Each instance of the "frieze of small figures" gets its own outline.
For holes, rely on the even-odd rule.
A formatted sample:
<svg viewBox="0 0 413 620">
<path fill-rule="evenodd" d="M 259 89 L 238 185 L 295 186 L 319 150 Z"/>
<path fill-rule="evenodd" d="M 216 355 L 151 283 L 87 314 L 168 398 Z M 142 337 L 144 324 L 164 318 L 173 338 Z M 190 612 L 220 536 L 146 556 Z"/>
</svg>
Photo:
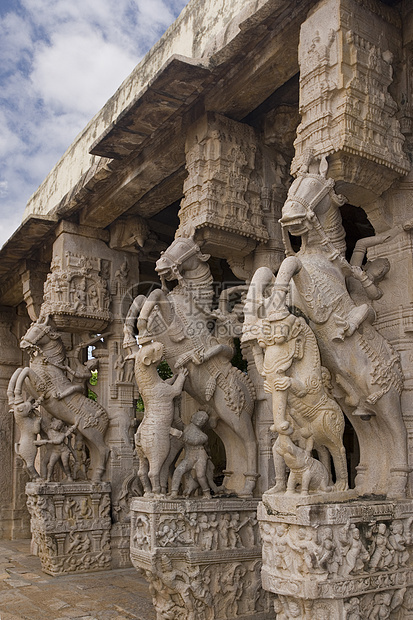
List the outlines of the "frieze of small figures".
<svg viewBox="0 0 413 620">
<path fill-rule="evenodd" d="M 318 582 L 324 594 L 328 590 L 345 588 L 346 579 L 361 588 L 364 581 L 374 587 L 373 582 L 382 583 L 382 572 L 390 579 L 402 579 L 409 567 L 413 517 L 403 520 L 395 520 L 388 522 L 353 523 L 349 521 L 344 525 L 312 527 L 307 527 L 282 523 L 260 522 L 260 529 L 263 546 L 263 565 L 268 574 L 275 578 L 302 580 L 311 579 Z"/>
<path fill-rule="evenodd" d="M 44 301 L 42 307 L 43 312 L 53 314 L 60 325 L 62 315 L 68 317 L 69 322 L 72 315 L 76 319 L 83 318 L 94 320 L 101 329 L 110 319 L 109 307 L 111 300 L 107 280 L 104 276 L 99 259 L 73 254 L 67 252 L 64 258 L 64 267 L 60 258 L 56 257 L 52 261 L 51 270 L 47 277 L 44 287 Z"/>
<path fill-rule="evenodd" d="M 77 572 L 86 572 L 90 570 L 105 570 L 110 568 L 111 559 L 110 542 L 110 531 L 92 531 L 83 532 L 73 529 L 69 532 L 48 534 L 33 528 L 33 541 L 37 548 L 37 553 L 41 561 L 43 571 L 53 575 Z"/>
<path fill-rule="evenodd" d="M 353 596 L 344 601 L 344 606 L 345 616 L 346 620 L 361 620 L 366 617 L 369 620 L 378 620 L 382 618 L 397 618 L 401 617 L 406 618 L 409 617 L 405 613 L 401 616 L 397 614 L 402 609 L 407 612 L 406 604 L 409 598 L 407 588 L 402 587 L 391 590 L 382 592 L 371 593 L 360 596 Z"/>
<path fill-rule="evenodd" d="M 236 561 L 192 566 L 177 559 L 162 554 L 156 561 L 152 569 L 144 569 L 144 574 L 150 585 L 150 589 L 157 610 L 166 618 L 177 618 L 197 620 L 212 620 L 220 618 L 240 618 L 252 615 L 259 620 L 271 619 L 272 595 L 262 589 L 260 579 L 261 562 L 257 559 L 246 562 Z"/>
<path fill-rule="evenodd" d="M 232 510 L 227 512 L 220 509 L 219 502 L 212 501 L 217 511 L 189 511 L 170 513 L 161 513 L 154 526 L 154 539 L 155 548 L 172 548 L 181 547 L 195 549 L 202 552 L 213 551 L 217 552 L 230 550 L 245 553 L 246 549 L 255 552 L 260 551 L 260 537 L 256 512 L 251 510 Z M 132 531 L 140 530 L 135 541 L 134 548 L 139 549 L 138 539 L 145 538 L 145 549 L 150 538 L 150 524 L 147 513 L 136 509 L 137 503 L 132 508 Z M 145 536 L 143 536 L 143 529 L 145 523 Z M 236 507 L 241 507 L 238 501 Z"/>
</svg>

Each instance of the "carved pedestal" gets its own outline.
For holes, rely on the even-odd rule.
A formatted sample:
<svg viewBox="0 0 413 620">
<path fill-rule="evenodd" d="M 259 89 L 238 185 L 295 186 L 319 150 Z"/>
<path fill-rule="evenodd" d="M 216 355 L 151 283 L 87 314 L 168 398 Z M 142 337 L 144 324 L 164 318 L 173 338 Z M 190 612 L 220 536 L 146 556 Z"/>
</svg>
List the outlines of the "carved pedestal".
<svg viewBox="0 0 413 620">
<path fill-rule="evenodd" d="M 260 578 L 261 562 L 261 551 L 256 514 L 257 500 L 223 499 L 157 500 L 146 498 L 132 500 L 131 543 L 131 560 L 135 567 L 141 570 L 149 581 L 158 620 L 174 619 L 179 620 L 246 620 L 250 619 L 261 620 L 273 618 L 269 594 L 262 591 Z"/>
<path fill-rule="evenodd" d="M 27 504 L 31 517 L 31 526 L 33 547 L 41 561 L 43 572 L 54 575 L 111 569 L 111 559 L 110 530 L 111 526 L 110 509 L 110 484 L 85 482 L 79 483 L 55 483 L 31 482 L 26 485 Z"/>
<path fill-rule="evenodd" d="M 411 602 L 413 594 L 412 542 L 413 500 L 397 501 L 363 500 L 333 503 L 326 495 L 323 504 L 320 496 L 296 499 L 292 497 L 265 494 L 257 510 L 263 547 L 262 583 L 264 588 L 278 595 L 275 600 L 274 607 L 278 618 L 327 619 L 331 620 L 383 618 L 398 619 L 412 618 L 413 608 Z"/>
</svg>

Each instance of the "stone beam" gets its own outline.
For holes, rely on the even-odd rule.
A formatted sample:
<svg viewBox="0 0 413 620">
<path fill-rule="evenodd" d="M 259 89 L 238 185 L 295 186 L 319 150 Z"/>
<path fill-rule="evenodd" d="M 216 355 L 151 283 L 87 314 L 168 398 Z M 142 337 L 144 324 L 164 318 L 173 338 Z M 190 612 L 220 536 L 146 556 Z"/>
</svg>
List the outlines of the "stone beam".
<svg viewBox="0 0 413 620">
<path fill-rule="evenodd" d="M 182 168 L 185 162 L 185 127 L 197 120 L 206 109 L 225 114 L 240 121 L 298 72 L 297 50 L 300 25 L 308 9 L 308 4 L 300 3 L 293 7 L 278 3 L 278 12 L 274 3 L 270 3 L 272 8 L 253 23 L 246 22 L 244 29 L 248 34 L 246 45 L 234 48 L 226 58 L 212 54 L 208 68 L 203 64 L 195 64 L 192 59 L 177 57 L 168 62 L 147 89 L 123 112 L 91 147 L 91 153 L 119 159 L 99 168 L 99 182 L 90 174 L 71 196 L 70 203 L 66 198 L 57 211 L 62 215 L 82 209 L 81 222 L 91 225 L 95 222 L 102 228 L 130 209 L 146 218 L 182 196 Z M 153 192 L 165 179 L 169 179 L 169 185 L 173 190 L 166 200 L 153 202 Z"/>
<path fill-rule="evenodd" d="M 202 89 L 203 84 L 211 73 L 205 63 L 191 59 L 177 56 L 173 56 L 168 61 L 140 94 L 120 114 L 94 143 L 90 150 L 90 154 L 116 159 L 121 158 L 135 150 L 175 113 L 181 108 L 190 104 Z"/>
</svg>

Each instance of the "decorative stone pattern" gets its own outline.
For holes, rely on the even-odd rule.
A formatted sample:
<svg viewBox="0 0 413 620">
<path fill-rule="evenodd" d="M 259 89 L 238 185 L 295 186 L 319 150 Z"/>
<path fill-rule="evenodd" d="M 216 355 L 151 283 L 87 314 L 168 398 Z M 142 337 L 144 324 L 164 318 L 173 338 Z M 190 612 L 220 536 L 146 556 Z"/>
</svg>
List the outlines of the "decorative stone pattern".
<svg viewBox="0 0 413 620">
<path fill-rule="evenodd" d="M 159 618 L 173 618 L 185 620 L 270 619 L 273 615 L 270 604 L 270 595 L 262 590 L 260 585 L 261 551 L 256 512 L 257 501 L 253 500 L 240 500 L 235 498 L 179 500 L 153 500 L 148 497 L 132 500 L 131 543 L 131 557 L 133 565 L 142 571 L 149 582 Z"/>
<path fill-rule="evenodd" d="M 412 586 L 412 545 L 413 503 L 409 500 L 397 503 L 386 501 L 381 502 L 367 501 L 360 503 L 301 503 L 290 498 L 264 494 L 263 501 L 258 508 L 258 516 L 263 544 L 263 587 L 278 595 L 275 607 L 276 613 L 290 613 L 291 617 L 314 618 L 315 611 L 320 605 L 328 611 L 330 618 L 338 619 L 351 617 L 352 607 L 360 606 L 360 618 L 396 618 L 389 613 L 399 610 L 407 588 Z M 380 605 L 389 607 L 387 615 L 382 614 L 372 615 L 374 607 Z M 291 608 L 300 610 L 295 617 Z"/>
<path fill-rule="evenodd" d="M 51 314 L 58 327 L 66 329 L 70 326 L 73 331 L 86 330 L 97 332 L 102 330 L 112 318 L 109 309 L 111 297 L 109 292 L 104 261 L 95 256 L 86 256 L 67 251 L 61 259 L 56 257 L 51 264 L 51 269 L 44 286 L 44 301 L 42 305 L 42 314 Z"/>
<path fill-rule="evenodd" d="M 297 173 L 306 151 L 311 148 L 317 156 L 334 154 L 331 160 L 335 162 L 333 175 L 336 180 L 345 180 L 348 198 L 349 183 L 355 183 L 359 188 L 358 193 L 351 193 L 352 204 L 360 204 L 366 197 L 366 190 L 371 192 L 370 201 L 388 188 L 393 180 L 411 168 L 402 148 L 404 139 L 396 113 L 397 105 L 388 90 L 393 78 L 393 62 L 399 41 L 399 16 L 379 3 L 369 3 L 368 8 L 364 3 L 353 0 L 337 0 L 333 2 L 322 3 L 302 25 L 299 51 L 300 73 L 300 112 L 303 118 L 297 130 L 296 153 L 292 166 L 292 172 Z"/>
<path fill-rule="evenodd" d="M 111 567 L 111 550 L 110 483 L 53 483 L 31 482 L 26 485 L 27 504 L 31 517 L 32 542 L 41 561 L 43 571 L 52 575 L 91 571 L 106 570 Z"/>
<path fill-rule="evenodd" d="M 247 125 L 238 123 L 220 115 L 208 113 L 196 126 L 192 127 L 186 141 L 186 159 L 188 176 L 184 184 L 184 197 L 179 214 L 180 220 L 177 236 L 190 232 L 193 227 L 198 228 L 209 227 L 215 229 L 219 232 L 226 231 L 263 242 L 268 240 L 268 233 L 263 221 L 262 212 L 264 197 L 260 195 L 261 190 L 256 174 L 255 157 L 257 146 L 254 130 Z"/>
</svg>

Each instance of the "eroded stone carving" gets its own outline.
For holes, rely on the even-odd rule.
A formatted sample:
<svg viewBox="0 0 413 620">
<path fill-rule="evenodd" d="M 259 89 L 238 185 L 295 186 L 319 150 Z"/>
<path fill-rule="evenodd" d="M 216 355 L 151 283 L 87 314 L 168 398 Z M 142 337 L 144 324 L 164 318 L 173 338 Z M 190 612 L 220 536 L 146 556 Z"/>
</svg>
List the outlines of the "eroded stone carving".
<svg viewBox="0 0 413 620">
<path fill-rule="evenodd" d="M 10 380 L 7 391 L 9 404 L 12 408 L 10 413 L 13 413 L 16 424 L 20 432 L 20 436 L 19 441 L 15 445 L 16 452 L 22 459 L 31 480 L 41 478 L 35 467 L 35 463 L 37 452 L 36 440 L 41 429 L 41 416 L 37 409 L 38 405 L 42 402 L 43 398 L 41 396 L 36 402 L 32 399 L 24 400 L 22 395 L 23 383 L 28 373 L 22 373 L 22 369 L 17 369 L 14 373 Z"/>
<path fill-rule="evenodd" d="M 63 422 L 57 418 L 53 418 L 45 430 L 43 422 L 42 429 L 46 431 L 47 439 L 41 439 L 34 442 L 36 446 L 45 446 L 44 460 L 42 463 L 42 469 L 46 471 L 46 476 L 42 476 L 47 482 L 51 481 L 55 466 L 59 461 L 69 483 L 73 481 L 72 474 L 69 463 L 72 452 L 67 440 L 73 433 L 77 427 L 76 423 L 66 429 Z"/>
<path fill-rule="evenodd" d="M 353 0 L 342 0 L 321 5 L 302 25 L 299 57 L 300 67 L 300 112 L 303 120 L 297 129 L 296 154 L 291 170 L 296 173 L 302 163 L 306 150 L 313 147 L 317 156 L 333 154 L 335 179 L 344 181 L 353 204 L 360 204 L 361 197 L 369 197 L 368 202 L 381 195 L 399 174 L 406 174 L 410 167 L 402 148 L 404 140 L 396 114 L 398 106 L 387 89 L 393 81 L 393 61 L 400 33 L 390 19 L 385 19 L 373 4 L 366 6 Z"/>
<path fill-rule="evenodd" d="M 295 431 L 288 422 L 283 422 L 279 428 L 279 433 L 276 442 L 276 450 L 283 458 L 290 471 L 287 486 L 287 493 L 295 493 L 297 485 L 300 485 L 302 495 L 308 495 L 310 490 L 315 490 L 323 492 L 331 491 L 332 487 L 329 485 L 330 477 L 329 472 L 322 462 L 312 457 L 310 451 L 294 444 L 290 436 Z"/>
<path fill-rule="evenodd" d="M 171 497 L 177 497 L 180 484 L 182 479 L 185 474 L 190 475 L 192 483 L 186 490 L 187 495 L 189 495 L 193 487 L 200 486 L 203 496 L 210 499 L 210 482 L 212 482 L 214 489 L 217 490 L 217 486 L 213 484 L 212 476 L 208 476 L 208 470 L 209 456 L 204 446 L 208 441 L 208 436 L 201 430 L 208 421 L 208 414 L 203 411 L 198 411 L 192 415 L 191 423 L 186 426 L 180 435 L 184 444 L 185 455 L 183 459 L 177 466 L 172 477 L 171 488 Z"/>
<path fill-rule="evenodd" d="M 44 287 L 44 300 L 42 306 L 42 315 L 50 314 L 58 327 L 66 330 L 70 327 L 73 331 L 83 330 L 101 331 L 111 319 L 109 308 L 110 300 L 107 281 L 99 258 L 75 254 L 67 250 L 64 257 L 60 258 L 56 256 L 51 263 L 51 270 L 47 277 Z"/>
<path fill-rule="evenodd" d="M 91 456 L 91 465 L 93 480 L 100 481 L 104 472 L 109 451 L 104 439 L 109 420 L 106 411 L 98 404 L 84 395 L 84 380 L 80 383 L 70 381 L 66 374 L 68 366 L 65 348 L 61 338 L 56 330 L 50 325 L 48 316 L 45 320 L 39 319 L 32 324 L 22 339 L 20 344 L 21 348 L 30 354 L 30 368 L 19 368 L 14 374 L 9 384 L 9 398 L 14 398 L 14 403 L 21 401 L 23 388 L 35 397 L 41 399 L 42 405 L 52 416 L 61 420 L 67 424 L 74 425 L 84 438 L 88 445 Z M 89 377 L 91 372 L 86 368 Z M 26 410 L 29 406 L 29 400 L 26 405 Z"/>
<path fill-rule="evenodd" d="M 257 145 L 253 129 L 247 125 L 235 122 L 230 119 L 210 112 L 189 133 L 186 145 L 186 158 L 188 174 L 184 184 L 185 197 L 182 202 L 179 214 L 180 224 L 177 234 L 183 236 L 191 231 L 193 227 L 202 228 L 206 227 L 216 229 L 216 234 L 220 235 L 224 230 L 245 237 L 250 237 L 261 242 L 268 240 L 268 233 L 263 221 L 261 205 L 260 186 L 256 179 L 255 160 Z"/>
<path fill-rule="evenodd" d="M 192 238 L 177 238 L 163 254 L 156 264 L 156 269 L 163 283 L 163 289 L 153 291 L 147 299 L 143 296 L 137 297 L 130 309 L 125 324 L 125 348 L 137 345 L 134 333 L 136 318 L 140 343 L 153 339 L 163 344 L 165 359 L 175 374 L 185 367 L 188 372 L 184 388 L 201 406 L 209 414 L 211 425 L 224 442 L 227 454 L 227 470 L 234 472 L 228 483 L 229 488 L 248 496 L 252 494 L 257 476 L 257 456 L 256 441 L 251 419 L 255 395 L 252 383 L 245 374 L 233 367 L 230 361 L 233 355 L 233 348 L 228 343 L 227 329 L 223 338 L 211 326 L 211 320 L 215 327 L 215 318 L 211 306 L 213 296 L 212 279 L 206 257 Z M 170 293 L 166 292 L 165 281 L 172 281 L 178 278 L 178 284 Z"/>
<path fill-rule="evenodd" d="M 305 505 L 284 496 L 264 495 L 264 501 L 258 511 L 263 548 L 263 584 L 265 588 L 278 594 L 275 610 L 289 618 L 289 606 L 293 601 L 293 608 L 301 611 L 296 617 L 314 619 L 315 605 L 327 606 L 331 618 L 349 617 L 360 618 L 392 618 L 397 616 L 389 615 L 390 601 L 394 602 L 393 610 L 400 607 L 407 587 L 410 582 L 412 543 L 412 506 L 409 500 L 404 505 L 402 518 L 394 518 L 400 509 L 392 502 L 360 504 L 318 504 L 318 510 L 311 516 L 311 510 L 316 504 Z M 278 511 L 294 512 L 294 522 L 273 512 L 276 505 Z"/>
<path fill-rule="evenodd" d="M 336 475 L 335 489 L 343 491 L 348 488 L 345 452 L 342 440 L 344 429 L 344 416 L 339 406 L 329 393 L 329 372 L 321 364 L 316 338 L 304 318 L 293 316 L 286 306 L 275 312 L 269 312 L 267 318 L 258 318 L 257 297 L 262 298 L 263 290 L 268 283 L 270 273 L 268 268 L 260 268 L 253 277 L 245 308 L 246 319 L 242 338 L 243 342 L 251 342 L 257 368 L 264 378 L 264 390 L 270 394 L 274 423 L 272 428 L 279 433 L 274 449 L 277 480 L 273 492 L 285 491 L 285 474 L 275 455 L 281 455 L 291 471 L 288 488 L 291 493 L 299 481 L 303 481 L 302 492 L 308 493 L 310 483 L 313 490 L 328 491 L 331 487 L 330 475 L 330 453 L 333 458 Z M 316 462 L 310 455 L 314 447 L 318 451 L 321 463 Z M 293 439 L 305 446 L 295 445 Z M 296 436 L 292 437 L 295 428 Z"/>
<path fill-rule="evenodd" d="M 37 553 L 41 561 L 43 571 L 52 575 L 101 570 L 107 570 L 111 565 L 110 536 L 111 521 L 110 516 L 110 483 L 77 483 L 33 482 L 26 485 L 27 504 L 31 517 L 31 527 L 33 542 L 37 548 Z"/>
<path fill-rule="evenodd" d="M 260 588 L 260 555 L 259 536 L 255 509 L 257 501 L 252 500 L 226 499 L 152 500 L 145 497 L 132 501 L 131 542 L 131 556 L 134 566 L 143 570 L 150 587 L 157 612 L 164 618 L 203 620 L 217 620 L 222 618 L 271 620 L 270 596 Z"/>
</svg>

